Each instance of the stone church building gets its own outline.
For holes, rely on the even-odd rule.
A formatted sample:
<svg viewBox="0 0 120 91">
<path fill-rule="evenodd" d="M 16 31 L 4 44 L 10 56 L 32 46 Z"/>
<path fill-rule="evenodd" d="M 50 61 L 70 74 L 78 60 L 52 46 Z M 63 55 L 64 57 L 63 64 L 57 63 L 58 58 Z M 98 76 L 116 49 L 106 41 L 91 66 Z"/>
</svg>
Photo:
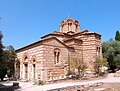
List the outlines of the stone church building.
<svg viewBox="0 0 120 91">
<path fill-rule="evenodd" d="M 36 79 L 40 79 L 44 81 L 48 81 L 55 80 L 64 79 L 68 73 L 68 72 L 70 69 L 69 64 L 69 60 L 70 62 L 71 58 L 78 58 L 83 60 L 87 63 L 88 67 L 86 71 L 89 72 L 94 72 L 93 66 L 93 62 L 95 61 L 97 55 L 102 56 L 101 36 L 100 34 L 94 32 L 90 32 L 87 30 L 80 30 L 80 25 L 78 21 L 68 17 L 67 19 L 63 20 L 60 24 L 60 31 L 55 31 L 52 33 L 42 36 L 41 39 L 35 42 L 25 46 L 16 50 L 17 54 L 17 57 L 15 69 L 16 73 L 15 73 L 17 77 L 20 77 L 20 79 L 32 80 Z"/>
</svg>

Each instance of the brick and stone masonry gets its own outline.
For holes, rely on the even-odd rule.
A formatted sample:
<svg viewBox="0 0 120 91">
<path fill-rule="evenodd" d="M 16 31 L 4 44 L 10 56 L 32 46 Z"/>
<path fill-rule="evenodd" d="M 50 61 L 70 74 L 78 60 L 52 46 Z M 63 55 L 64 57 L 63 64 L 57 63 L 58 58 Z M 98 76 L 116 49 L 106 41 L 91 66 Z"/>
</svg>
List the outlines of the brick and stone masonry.
<svg viewBox="0 0 120 91">
<path fill-rule="evenodd" d="M 101 35 L 94 32 L 90 32 L 87 30 L 80 30 L 80 25 L 78 21 L 68 17 L 68 18 L 61 22 L 60 25 L 60 32 L 56 31 L 54 31 L 54 32 L 41 37 L 41 39 L 35 42 L 25 46 L 16 50 L 17 54 L 16 64 L 15 66 L 16 74 L 17 78 L 28 80 L 34 80 L 39 79 L 45 81 L 49 81 L 62 79 L 66 78 L 66 76 L 69 70 L 69 62 L 71 59 L 72 58 L 78 58 L 83 60 L 87 63 L 88 67 L 87 72 L 94 72 L 93 63 L 94 62 L 97 55 L 102 56 L 101 36 Z"/>
</svg>

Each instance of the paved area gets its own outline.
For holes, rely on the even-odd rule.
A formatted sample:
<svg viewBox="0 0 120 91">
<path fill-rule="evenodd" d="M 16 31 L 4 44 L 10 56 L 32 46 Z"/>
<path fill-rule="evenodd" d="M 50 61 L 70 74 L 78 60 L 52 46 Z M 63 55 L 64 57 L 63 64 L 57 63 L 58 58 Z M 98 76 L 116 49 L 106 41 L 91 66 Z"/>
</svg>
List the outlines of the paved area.
<svg viewBox="0 0 120 91">
<path fill-rule="evenodd" d="M 107 83 L 111 82 L 115 82 L 118 83 L 116 82 L 120 83 L 120 77 L 116 77 L 112 76 L 115 74 L 109 74 L 108 77 L 107 77 L 103 79 L 90 81 L 86 81 L 78 82 L 79 81 L 75 82 L 64 82 L 49 84 L 41 86 L 37 86 L 32 84 L 34 83 L 26 82 L 19 82 L 21 88 L 16 90 L 17 91 L 45 91 L 51 89 L 60 88 L 70 86 L 79 85 L 92 84 L 100 82 L 107 82 Z M 5 85 L 12 85 L 12 82 L 8 83 L 2 83 Z"/>
</svg>

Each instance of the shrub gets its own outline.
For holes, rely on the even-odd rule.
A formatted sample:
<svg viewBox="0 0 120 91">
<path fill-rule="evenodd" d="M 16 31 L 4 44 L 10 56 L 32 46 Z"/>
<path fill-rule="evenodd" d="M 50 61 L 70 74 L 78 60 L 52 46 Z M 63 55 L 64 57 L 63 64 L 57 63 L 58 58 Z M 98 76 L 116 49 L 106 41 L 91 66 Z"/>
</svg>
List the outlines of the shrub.
<svg viewBox="0 0 120 91">
<path fill-rule="evenodd" d="M 4 78 L 7 73 L 7 69 L 5 68 L 0 68 L 0 78 L 2 82 Z M 1 66 L 0 65 L 0 67 L 1 67 Z"/>
<path fill-rule="evenodd" d="M 42 82 L 44 81 L 38 80 L 34 82 L 34 85 L 44 85 L 46 83 Z"/>
</svg>

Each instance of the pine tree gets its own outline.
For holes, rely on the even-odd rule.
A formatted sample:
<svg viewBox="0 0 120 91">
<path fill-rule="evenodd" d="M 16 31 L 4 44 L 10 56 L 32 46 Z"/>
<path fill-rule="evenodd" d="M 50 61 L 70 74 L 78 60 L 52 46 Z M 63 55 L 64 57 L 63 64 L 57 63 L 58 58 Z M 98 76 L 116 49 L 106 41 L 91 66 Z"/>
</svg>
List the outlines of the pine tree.
<svg viewBox="0 0 120 91">
<path fill-rule="evenodd" d="M 120 34 L 118 30 L 117 29 L 115 39 L 116 41 L 120 41 Z"/>
</svg>

